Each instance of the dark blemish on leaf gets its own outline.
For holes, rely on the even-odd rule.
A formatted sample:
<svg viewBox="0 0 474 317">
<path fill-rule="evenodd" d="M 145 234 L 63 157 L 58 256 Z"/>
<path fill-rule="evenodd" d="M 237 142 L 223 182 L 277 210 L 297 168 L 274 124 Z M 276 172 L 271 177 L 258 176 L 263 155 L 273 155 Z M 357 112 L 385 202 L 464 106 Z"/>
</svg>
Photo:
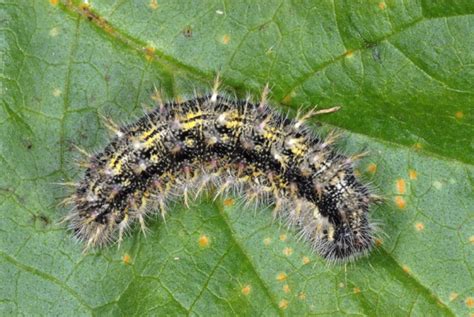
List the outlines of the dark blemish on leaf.
<svg viewBox="0 0 474 317">
<path fill-rule="evenodd" d="M 81 11 L 82 15 L 86 17 L 88 21 L 95 23 L 95 24 L 108 33 L 113 33 L 114 31 L 112 27 L 107 20 L 93 12 L 90 7 L 91 6 L 87 3 L 83 3 L 83 4 L 79 6 L 79 7 Z"/>
<path fill-rule="evenodd" d="M 38 220 L 42 225 L 42 226 L 46 227 L 51 224 L 51 220 L 45 215 L 41 213 L 37 214 L 33 214 L 32 219 L 34 223 L 37 223 Z"/>
<path fill-rule="evenodd" d="M 192 27 L 188 25 L 188 26 L 185 27 L 182 32 L 185 37 L 187 38 L 191 38 L 192 36 Z"/>
<path fill-rule="evenodd" d="M 377 47 L 379 46 L 376 46 L 372 48 L 372 56 L 375 61 L 381 63 L 382 61 L 379 48 Z"/>
<path fill-rule="evenodd" d="M 260 26 L 259 26 L 258 30 L 260 31 L 264 31 L 268 26 L 270 22 L 268 22 L 263 24 Z"/>
<path fill-rule="evenodd" d="M 365 42 L 365 48 L 370 49 L 371 49 L 372 55 L 373 60 L 380 63 L 382 62 L 381 55 L 378 45 L 375 43 L 369 42 Z"/>
<path fill-rule="evenodd" d="M 27 148 L 25 149 L 31 150 L 33 146 L 32 142 L 30 142 L 32 141 L 28 139 L 24 139 L 23 141 L 23 145 Z"/>
</svg>

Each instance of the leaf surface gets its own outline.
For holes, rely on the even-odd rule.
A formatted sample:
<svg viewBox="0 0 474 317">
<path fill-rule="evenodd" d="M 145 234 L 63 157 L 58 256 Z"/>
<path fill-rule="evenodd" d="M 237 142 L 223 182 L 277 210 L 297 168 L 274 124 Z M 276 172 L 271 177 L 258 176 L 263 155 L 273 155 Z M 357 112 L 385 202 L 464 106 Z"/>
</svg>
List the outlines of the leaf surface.
<svg viewBox="0 0 474 317">
<path fill-rule="evenodd" d="M 0 2 L 2 58 L 0 120 L 0 315 L 86 315 L 103 314 L 126 315 L 291 315 L 302 314 L 337 315 L 467 315 L 474 313 L 474 129 L 473 110 L 474 64 L 474 6 L 471 1 L 330 1 L 294 3 L 289 1 L 244 2 L 180 1 L 92 1 L 90 6 L 74 1 L 18 1 Z M 298 241 L 294 231 L 272 221 L 270 210 L 244 210 L 240 196 L 214 201 L 205 195 L 186 209 L 180 203 L 173 206 L 165 223 L 158 218 L 149 220 L 150 233 L 145 237 L 135 228 L 120 249 L 113 247 L 83 255 L 59 221 L 67 210 L 56 205 L 69 191 L 53 183 L 80 179 L 82 171 L 72 163 L 78 156 L 74 143 L 89 151 L 100 150 L 109 140 L 100 114 L 128 123 L 141 115 L 143 105 L 150 105 L 154 85 L 170 98 L 192 97 L 193 89 L 208 90 L 218 70 L 230 92 L 258 95 L 265 83 L 270 82 L 276 109 L 293 113 L 301 107 L 342 105 L 340 112 L 318 118 L 326 128 L 338 127 L 345 135 L 341 150 L 351 154 L 368 148 L 372 154 L 361 162 L 358 170 L 388 201 L 373 211 L 373 217 L 381 223 L 380 244 L 368 258 L 343 266 L 326 265 L 303 241 Z"/>
</svg>

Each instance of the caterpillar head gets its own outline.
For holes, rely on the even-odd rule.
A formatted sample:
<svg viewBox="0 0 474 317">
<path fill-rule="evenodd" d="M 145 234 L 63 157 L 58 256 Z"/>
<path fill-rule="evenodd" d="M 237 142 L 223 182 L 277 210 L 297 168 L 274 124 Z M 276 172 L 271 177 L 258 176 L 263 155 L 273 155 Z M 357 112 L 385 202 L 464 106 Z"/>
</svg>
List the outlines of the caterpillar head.
<svg viewBox="0 0 474 317">
<path fill-rule="evenodd" d="M 369 220 L 369 206 L 374 201 L 374 197 L 369 192 L 367 188 L 359 183 L 352 174 L 339 174 L 339 176 L 331 181 L 329 185 L 324 188 L 317 205 L 322 218 L 324 218 L 318 238 L 317 251 L 325 258 L 330 261 L 341 262 L 354 259 L 368 253 L 374 245 L 374 229 Z"/>
</svg>

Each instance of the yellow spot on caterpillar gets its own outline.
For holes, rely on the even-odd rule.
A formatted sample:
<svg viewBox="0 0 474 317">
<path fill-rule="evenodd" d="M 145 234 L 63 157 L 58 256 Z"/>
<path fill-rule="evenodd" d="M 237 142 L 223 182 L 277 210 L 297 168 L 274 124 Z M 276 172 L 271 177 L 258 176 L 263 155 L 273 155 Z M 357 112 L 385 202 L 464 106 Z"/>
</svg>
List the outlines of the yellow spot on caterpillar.
<svg viewBox="0 0 474 317">
<path fill-rule="evenodd" d="M 352 58 L 353 56 L 353 51 L 351 50 L 349 50 L 345 52 L 344 55 L 344 56 L 348 58 Z"/>
<path fill-rule="evenodd" d="M 287 256 L 289 256 L 293 253 L 293 249 L 288 247 L 287 247 L 283 249 L 283 254 Z"/>
<path fill-rule="evenodd" d="M 378 9 L 385 10 L 386 8 L 386 3 L 384 2 L 379 2 L 378 7 L 380 8 Z"/>
<path fill-rule="evenodd" d="M 419 222 L 415 224 L 415 227 L 417 231 L 423 231 L 425 227 L 423 223 Z"/>
<path fill-rule="evenodd" d="M 409 176 L 410 180 L 416 180 L 417 178 L 417 172 L 415 170 L 411 169 L 409 171 Z"/>
<path fill-rule="evenodd" d="M 150 161 L 154 163 L 157 163 L 159 158 L 158 155 L 154 154 L 150 156 Z"/>
<path fill-rule="evenodd" d="M 398 193 L 403 194 L 406 192 L 406 184 L 404 179 L 400 178 L 401 179 L 397 179 L 396 184 L 396 186 Z"/>
<path fill-rule="evenodd" d="M 264 239 L 263 242 L 265 246 L 268 246 L 271 242 L 272 241 L 271 238 L 268 237 Z"/>
<path fill-rule="evenodd" d="M 310 264 L 310 259 L 306 256 L 304 256 L 302 260 L 304 265 L 308 264 L 309 262 Z"/>
<path fill-rule="evenodd" d="M 246 296 L 250 294 L 251 290 L 251 286 L 247 284 L 248 285 L 246 285 L 241 289 L 241 293 Z"/>
<path fill-rule="evenodd" d="M 152 10 L 156 10 L 159 6 L 157 0 L 150 0 L 149 6 Z"/>
<path fill-rule="evenodd" d="M 224 205 L 224 206 L 228 207 L 233 206 L 235 202 L 234 203 L 234 199 L 230 198 L 226 198 L 228 199 L 225 199 L 223 203 Z"/>
<path fill-rule="evenodd" d="M 361 291 L 361 289 L 357 287 L 354 287 L 353 290 L 354 295 L 355 294 L 359 294 Z"/>
<path fill-rule="evenodd" d="M 155 54 L 156 48 L 151 46 L 146 46 L 144 50 L 145 50 L 145 58 L 149 61 L 153 60 Z"/>
<path fill-rule="evenodd" d="M 396 204 L 398 208 L 403 209 L 406 207 L 406 202 L 404 198 L 400 196 L 396 196 L 395 199 L 395 204 Z"/>
<path fill-rule="evenodd" d="M 466 297 L 465 303 L 468 308 L 470 308 L 474 307 L 474 298 L 470 297 L 468 297 L 467 299 Z"/>
<path fill-rule="evenodd" d="M 303 292 L 301 292 L 298 294 L 298 298 L 301 300 L 305 300 L 306 298 L 306 294 Z"/>
<path fill-rule="evenodd" d="M 203 234 L 199 237 L 198 242 L 198 243 L 201 248 L 205 248 L 209 246 L 210 242 L 210 239 L 204 234 Z"/>
<path fill-rule="evenodd" d="M 277 281 L 281 282 L 286 280 L 287 279 L 287 275 L 283 272 L 281 272 L 277 274 L 276 279 Z"/>
<path fill-rule="evenodd" d="M 62 93 L 62 92 L 59 88 L 55 88 L 52 93 L 54 95 L 52 96 L 59 97 Z"/>
<path fill-rule="evenodd" d="M 449 300 L 452 301 L 456 300 L 458 298 L 459 294 L 455 292 L 451 292 L 449 296 Z"/>
<path fill-rule="evenodd" d="M 123 256 L 122 260 L 124 264 L 129 265 L 130 265 L 132 260 L 130 254 L 129 256 L 126 252 Z"/>
<path fill-rule="evenodd" d="M 372 174 L 375 174 L 377 170 L 377 165 L 374 163 L 370 163 L 367 168 L 367 171 Z"/>
<path fill-rule="evenodd" d="M 462 119 L 464 117 L 464 113 L 461 111 L 457 111 L 455 114 L 456 119 Z"/>
<path fill-rule="evenodd" d="M 469 242 L 472 244 L 474 244 L 474 235 L 469 238 Z"/>
<path fill-rule="evenodd" d="M 58 27 L 54 27 L 49 31 L 49 35 L 52 37 L 56 37 L 59 33 L 59 29 Z"/>
<path fill-rule="evenodd" d="M 279 238 L 281 241 L 286 241 L 287 237 L 287 235 L 285 234 L 281 234 Z"/>
<path fill-rule="evenodd" d="M 291 290 L 288 284 L 285 284 L 282 289 L 284 289 L 282 290 L 286 293 L 289 293 Z"/>
<path fill-rule="evenodd" d="M 230 41 L 230 36 L 227 34 L 226 34 L 222 37 L 221 42 L 225 45 L 227 45 Z"/>
<path fill-rule="evenodd" d="M 56 6 L 57 5 L 59 0 L 49 0 L 49 1 L 51 5 Z"/>
<path fill-rule="evenodd" d="M 286 299 L 282 299 L 279 303 L 279 308 L 285 310 L 283 309 L 287 309 L 289 303 Z"/>
<path fill-rule="evenodd" d="M 188 113 L 185 118 L 182 119 L 182 121 L 188 121 L 184 123 L 183 122 L 182 127 L 183 131 L 191 130 L 192 129 L 198 125 L 202 125 L 203 123 L 203 119 L 199 119 L 200 116 L 202 116 L 202 112 L 199 111 L 195 113 Z"/>
<path fill-rule="evenodd" d="M 404 265 L 403 264 L 402 269 L 403 271 L 408 274 L 410 273 L 410 268 L 408 266 Z"/>
</svg>

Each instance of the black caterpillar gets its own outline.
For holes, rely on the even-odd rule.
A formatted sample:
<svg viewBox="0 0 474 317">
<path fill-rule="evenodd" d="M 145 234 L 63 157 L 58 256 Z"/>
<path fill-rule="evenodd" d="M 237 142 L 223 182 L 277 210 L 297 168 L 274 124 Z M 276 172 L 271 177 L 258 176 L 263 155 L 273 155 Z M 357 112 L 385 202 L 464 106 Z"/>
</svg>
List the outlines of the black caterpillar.
<svg viewBox="0 0 474 317">
<path fill-rule="evenodd" d="M 76 186 L 76 192 L 66 201 L 74 206 L 67 218 L 76 237 L 85 242 L 86 248 L 104 245 L 116 239 L 120 242 L 126 229 L 137 220 L 145 229 L 144 216 L 159 211 L 164 216 L 169 202 L 176 197 L 183 197 L 187 205 L 189 197 L 212 187 L 220 194 L 230 193 L 254 202 L 273 205 L 275 215 L 298 229 L 302 237 L 322 256 L 331 261 L 348 260 L 367 253 L 374 246 L 373 227 L 368 218 L 369 207 L 379 199 L 354 175 L 353 166 L 359 155 L 347 157 L 331 148 L 336 138 L 334 132 L 324 139 L 319 138 L 306 127 L 305 122 L 311 115 L 335 111 L 335 108 L 310 113 L 292 120 L 282 116 L 270 108 L 266 101 L 268 88 L 262 95 L 262 100 L 256 104 L 248 100 L 233 100 L 217 94 L 217 84 L 212 94 L 184 101 L 165 103 L 128 126 L 120 127 L 109 121 L 108 125 L 116 135 L 101 153 L 89 156 L 85 176 Z"/>
</svg>

